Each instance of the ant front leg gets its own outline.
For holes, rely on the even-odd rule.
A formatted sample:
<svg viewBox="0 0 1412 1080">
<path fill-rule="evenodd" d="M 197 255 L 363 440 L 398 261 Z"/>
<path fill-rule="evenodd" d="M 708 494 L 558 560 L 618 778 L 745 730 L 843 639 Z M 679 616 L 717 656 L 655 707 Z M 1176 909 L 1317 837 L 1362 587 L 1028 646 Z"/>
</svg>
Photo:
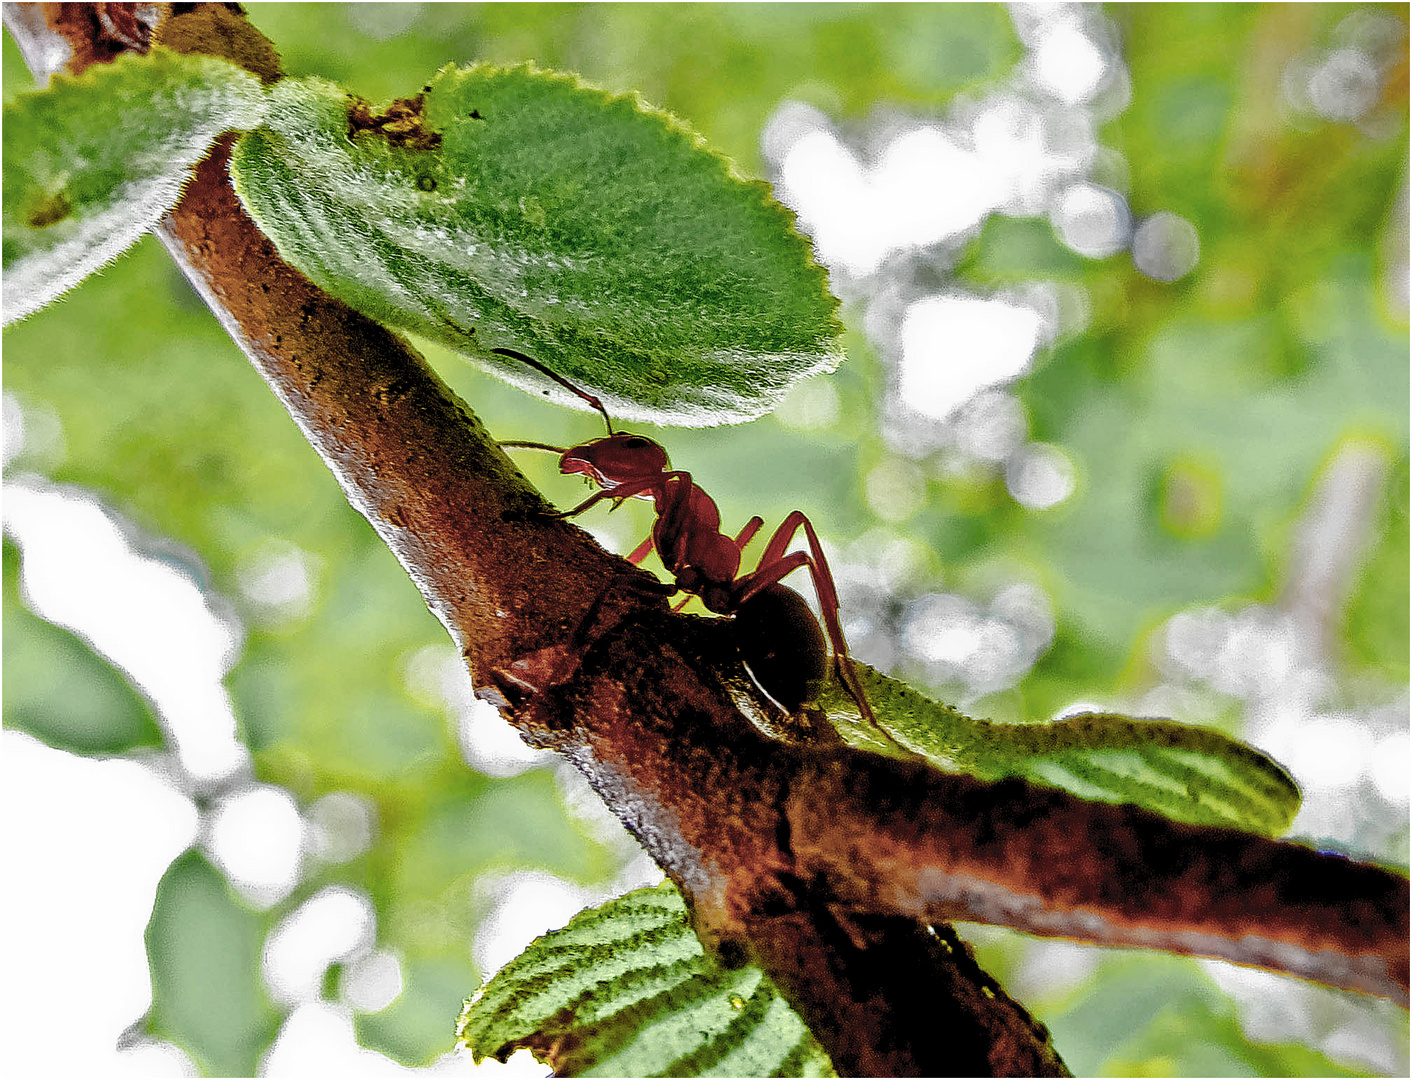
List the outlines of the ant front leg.
<svg viewBox="0 0 1412 1080">
<path fill-rule="evenodd" d="M 835 584 L 820 542 L 807 516 L 796 510 L 786 517 L 770 539 L 755 571 L 736 581 L 735 603 L 740 604 L 801 566 L 808 566 L 819 599 L 821 616 L 835 656 L 835 662 L 840 678 L 856 703 L 863 718 L 874 726 L 878 726 L 851 661 L 841 627 L 839 602 Z M 796 532 L 803 527 L 810 551 L 784 554 Z"/>
<path fill-rule="evenodd" d="M 629 498 L 654 491 L 662 486 L 665 480 L 679 476 L 686 476 L 689 483 L 689 474 L 681 473 L 667 473 L 637 479 L 607 487 L 595 492 L 577 506 L 567 511 L 558 512 L 555 516 L 566 519 L 579 515 L 603 500 L 612 500 L 617 505 Z"/>
</svg>

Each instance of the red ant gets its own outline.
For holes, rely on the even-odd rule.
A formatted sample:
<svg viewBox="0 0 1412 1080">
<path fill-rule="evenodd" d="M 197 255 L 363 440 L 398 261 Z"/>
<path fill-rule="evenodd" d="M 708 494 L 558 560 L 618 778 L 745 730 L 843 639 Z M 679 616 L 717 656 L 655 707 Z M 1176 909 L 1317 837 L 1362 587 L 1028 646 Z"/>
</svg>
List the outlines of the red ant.
<svg viewBox="0 0 1412 1080">
<path fill-rule="evenodd" d="M 496 348 L 492 352 L 523 362 L 580 398 L 604 417 L 608 435 L 567 449 L 536 442 L 505 442 L 503 446 L 546 450 L 560 454 L 560 473 L 581 474 L 601 487 L 581 504 L 557 516 L 574 517 L 607 498 L 617 507 L 628 497 L 651 498 L 657 515 L 651 535 L 626 557 L 636 566 L 655 548 L 684 597 L 677 611 L 695 594 L 710 612 L 733 617 L 758 607 L 762 618 L 793 624 L 795 632 L 817 644 L 801 643 L 789 662 L 806 670 L 774 674 L 765 690 L 792 713 L 809 700 L 808 684 L 825 673 L 823 640 L 801 597 L 778 583 L 793 570 L 807 566 L 812 576 L 837 673 L 867 722 L 877 725 L 848 654 L 840 623 L 837 591 L 819 541 L 810 521 L 800 510 L 789 514 L 771 537 L 754 571 L 740 576 L 742 552 L 764 523 L 754 515 L 733 539 L 720 531 L 720 512 L 714 500 L 684 471 L 672 470 L 664 447 L 645 437 L 615 430 L 601 401 L 520 352 Z M 810 551 L 785 554 L 788 545 L 802 527 Z M 768 643 L 759 647 L 763 667 L 778 650 Z M 801 610 L 808 622 L 801 626 Z"/>
</svg>

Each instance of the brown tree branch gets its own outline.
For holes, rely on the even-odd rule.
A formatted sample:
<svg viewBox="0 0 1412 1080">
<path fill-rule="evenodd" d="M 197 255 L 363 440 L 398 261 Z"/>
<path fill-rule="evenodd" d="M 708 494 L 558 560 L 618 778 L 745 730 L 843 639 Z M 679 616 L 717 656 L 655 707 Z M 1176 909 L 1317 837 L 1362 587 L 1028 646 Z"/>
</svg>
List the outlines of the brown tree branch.
<svg viewBox="0 0 1412 1080">
<path fill-rule="evenodd" d="M 925 923 L 961 917 L 1102 943 L 1124 943 L 1229 958 L 1407 1001 L 1408 882 L 1385 870 L 1226 830 L 1181 826 L 1135 808 L 1096 804 L 1018 782 L 991 784 L 844 747 L 784 744 L 764 737 L 745 713 L 769 711 L 740 668 L 727 622 L 671 615 L 653 578 L 601 550 L 577 528 L 542 516 L 547 507 L 468 410 L 401 339 L 322 293 L 282 261 L 239 206 L 226 173 L 229 140 L 218 143 L 158 232 L 165 245 L 403 565 L 464 654 L 478 686 L 495 699 L 528 740 L 565 753 L 682 889 L 702 934 L 727 959 L 754 957 L 774 976 L 846 1074 L 1054 1074 L 1064 1070 L 1044 1031 L 979 968 L 949 928 Z M 178 5 L 172 18 L 152 5 L 114 14 L 112 5 L 64 5 L 66 16 L 45 28 L 34 17 L 6 18 L 28 56 L 64 57 L 41 38 L 56 33 L 73 69 L 142 41 L 131 20 L 156 26 L 156 39 L 175 47 L 231 57 L 272 80 L 278 67 L 268 44 L 227 5 Z"/>
</svg>

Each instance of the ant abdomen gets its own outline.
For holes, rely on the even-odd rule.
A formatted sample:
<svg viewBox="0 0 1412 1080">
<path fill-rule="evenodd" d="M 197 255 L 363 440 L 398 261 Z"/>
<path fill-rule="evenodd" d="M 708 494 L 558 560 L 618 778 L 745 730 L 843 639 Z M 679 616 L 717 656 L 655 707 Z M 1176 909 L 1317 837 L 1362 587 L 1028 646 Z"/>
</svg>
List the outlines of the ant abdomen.
<svg viewBox="0 0 1412 1080">
<path fill-rule="evenodd" d="M 741 659 L 759 687 L 788 713 L 793 714 L 816 699 L 828 677 L 829 660 L 825 637 L 817 618 L 801 595 L 777 582 L 760 589 L 736 609 L 733 621 L 733 634 Z"/>
</svg>

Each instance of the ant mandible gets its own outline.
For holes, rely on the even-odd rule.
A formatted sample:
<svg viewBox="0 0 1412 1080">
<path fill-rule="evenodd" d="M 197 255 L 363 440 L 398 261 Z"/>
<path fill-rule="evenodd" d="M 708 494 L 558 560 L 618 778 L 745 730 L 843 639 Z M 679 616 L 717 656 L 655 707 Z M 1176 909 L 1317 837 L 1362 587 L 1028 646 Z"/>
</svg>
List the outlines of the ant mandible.
<svg viewBox="0 0 1412 1080">
<path fill-rule="evenodd" d="M 811 615 L 803 626 L 798 613 L 808 611 L 801 598 L 778 582 L 796 569 L 807 566 L 814 583 L 837 674 L 867 723 L 877 725 L 850 659 L 841 627 L 836 587 L 817 536 L 809 519 L 800 510 L 790 513 L 772 535 L 754 571 L 739 575 L 743 550 L 764 524 L 761 517 L 753 516 L 733 539 L 720 531 L 720 512 L 714 500 L 684 471 L 671 469 L 665 449 L 651 438 L 615 430 L 601 401 L 530 357 L 510 349 L 497 348 L 492 352 L 524 363 L 580 398 L 603 416 L 608 435 L 568 448 L 533 442 L 505 442 L 502 446 L 546 450 L 559 454 L 562 474 L 581 474 L 601 488 L 577 506 L 557 516 L 574 517 L 606 499 L 619 506 L 627 497 L 651 498 L 657 516 L 650 536 L 626 557 L 636 566 L 655 548 L 679 590 L 687 594 L 678 609 L 694 594 L 713 613 L 735 617 L 755 604 L 774 609 L 771 617 L 791 620 L 802 638 L 810 632 L 817 645 L 804 644 L 793 662 L 824 671 L 823 644 Z M 807 702 L 806 679 L 786 673 L 765 689 L 791 712 Z M 799 529 L 803 528 L 810 551 L 785 553 Z M 782 693 L 774 688 L 780 685 L 798 687 Z"/>
</svg>

